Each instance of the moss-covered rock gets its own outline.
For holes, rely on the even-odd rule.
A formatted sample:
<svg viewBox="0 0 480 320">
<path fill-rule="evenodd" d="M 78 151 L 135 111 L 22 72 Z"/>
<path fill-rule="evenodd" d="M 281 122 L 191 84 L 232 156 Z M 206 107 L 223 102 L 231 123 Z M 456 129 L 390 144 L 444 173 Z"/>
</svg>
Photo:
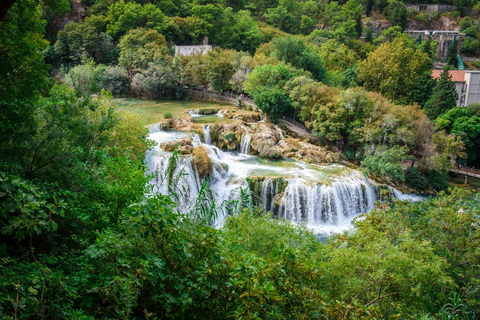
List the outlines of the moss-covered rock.
<svg viewBox="0 0 480 320">
<path fill-rule="evenodd" d="M 191 132 L 195 133 L 199 135 L 202 141 L 204 141 L 204 133 L 203 129 L 201 125 L 197 123 L 195 123 L 190 126 L 190 132 Z"/>
<path fill-rule="evenodd" d="M 232 124 L 226 123 L 228 124 L 216 124 L 210 127 L 210 134 L 212 141 L 212 143 L 221 149 L 236 150 L 240 146 L 242 136 L 246 131 L 238 124 Z"/>
<path fill-rule="evenodd" d="M 261 120 L 261 114 L 257 113 L 242 113 L 244 114 L 239 114 L 234 116 L 233 118 L 236 119 L 246 122 L 257 122 Z"/>
<path fill-rule="evenodd" d="M 192 165 L 196 167 L 201 178 L 203 178 L 213 173 L 213 169 L 211 160 L 208 155 L 208 151 L 206 148 L 202 147 L 198 147 L 193 149 Z"/>
<path fill-rule="evenodd" d="M 188 111 L 191 112 L 195 114 L 206 115 L 210 115 L 215 114 L 221 109 L 217 108 L 205 108 L 201 109 L 192 110 Z"/>
<path fill-rule="evenodd" d="M 174 152 L 175 148 L 176 146 L 178 151 L 178 152 L 184 154 L 191 154 L 193 150 L 193 144 L 191 140 L 187 139 L 177 139 L 179 140 L 175 140 L 161 143 L 160 146 L 164 151 Z"/>
</svg>

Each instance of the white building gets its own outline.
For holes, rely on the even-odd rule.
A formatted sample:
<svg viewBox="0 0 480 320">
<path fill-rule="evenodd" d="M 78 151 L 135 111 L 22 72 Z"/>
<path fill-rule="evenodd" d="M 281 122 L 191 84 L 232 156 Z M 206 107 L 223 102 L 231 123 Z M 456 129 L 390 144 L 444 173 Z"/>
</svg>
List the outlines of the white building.
<svg viewBox="0 0 480 320">
<path fill-rule="evenodd" d="M 469 105 L 473 103 L 480 102 L 480 71 L 474 70 L 449 70 L 449 73 L 452 78 L 450 79 L 456 84 L 456 90 L 458 95 L 457 106 L 465 106 Z M 432 78 L 435 79 L 439 78 L 443 70 L 432 70 Z"/>
<path fill-rule="evenodd" d="M 179 55 L 188 56 L 193 54 L 198 53 L 204 54 L 212 49 L 212 45 L 191 45 L 189 46 L 172 46 L 175 50 L 175 55 Z"/>
</svg>

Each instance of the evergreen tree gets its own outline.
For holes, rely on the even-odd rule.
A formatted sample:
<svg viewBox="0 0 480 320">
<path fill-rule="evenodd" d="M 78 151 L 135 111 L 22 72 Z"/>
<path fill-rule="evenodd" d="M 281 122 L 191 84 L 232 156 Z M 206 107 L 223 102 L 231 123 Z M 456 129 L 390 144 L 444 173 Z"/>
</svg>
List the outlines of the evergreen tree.
<svg viewBox="0 0 480 320">
<path fill-rule="evenodd" d="M 448 47 L 447 60 L 447 64 L 454 66 L 456 69 L 457 67 L 457 44 L 456 40 L 452 42 L 452 44 Z"/>
<path fill-rule="evenodd" d="M 366 34 L 365 39 L 365 41 L 371 43 L 373 42 L 372 29 L 369 27 L 368 26 L 365 30 Z"/>
<path fill-rule="evenodd" d="M 366 5 L 365 12 L 367 17 L 368 15 L 368 18 L 371 14 L 371 13 L 373 6 L 374 1 L 372 0 L 367 0 Z"/>
<path fill-rule="evenodd" d="M 400 26 L 403 33 L 407 26 L 407 11 L 402 1 L 395 1 L 391 1 L 387 8 L 387 14 L 392 26 Z"/>
<path fill-rule="evenodd" d="M 450 109 L 455 107 L 458 96 L 454 82 L 451 81 L 451 76 L 449 73 L 447 68 L 444 68 L 444 70 L 441 74 L 434 89 L 431 98 L 427 102 L 424 107 L 425 111 L 429 118 L 433 120 L 437 118 L 437 117 Z"/>
<path fill-rule="evenodd" d="M 417 79 L 413 88 L 411 97 L 413 102 L 417 102 L 420 106 L 424 107 L 425 105 L 432 95 L 433 89 L 435 86 L 435 80 L 432 79 L 431 74 L 431 70 L 429 70 L 426 72 Z"/>
</svg>

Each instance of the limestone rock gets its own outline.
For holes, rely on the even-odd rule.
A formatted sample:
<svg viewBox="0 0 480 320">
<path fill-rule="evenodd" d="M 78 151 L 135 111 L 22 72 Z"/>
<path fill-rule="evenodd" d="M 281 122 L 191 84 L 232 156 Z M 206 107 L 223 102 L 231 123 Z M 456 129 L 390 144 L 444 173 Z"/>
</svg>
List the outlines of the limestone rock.
<svg viewBox="0 0 480 320">
<path fill-rule="evenodd" d="M 248 122 L 257 122 L 261 120 L 261 114 L 257 113 L 246 113 L 242 114 L 236 115 L 232 118 Z"/>
<path fill-rule="evenodd" d="M 193 152 L 192 163 L 197 169 L 201 178 L 203 178 L 213 173 L 213 169 L 211 160 L 208 156 L 208 152 L 206 148 L 204 147 L 198 147 L 193 149 Z"/>
<path fill-rule="evenodd" d="M 186 118 L 176 118 L 170 119 L 171 123 L 171 129 L 182 131 L 189 131 L 191 126 L 194 124 L 194 121 L 192 117 L 190 116 Z"/>
<path fill-rule="evenodd" d="M 257 131 L 252 137 L 251 148 L 251 154 L 258 155 L 262 157 L 271 158 L 282 158 L 282 150 L 276 145 L 280 140 L 280 134 L 271 124 L 263 123 L 258 126 Z"/>
<path fill-rule="evenodd" d="M 193 144 L 191 140 L 187 139 L 177 139 L 179 140 L 175 140 L 161 143 L 160 146 L 164 151 L 174 152 L 175 148 L 176 146 L 178 151 L 178 152 L 184 154 L 191 154 L 193 150 Z"/>
<path fill-rule="evenodd" d="M 223 124 L 216 124 L 210 127 L 210 134 L 212 141 L 212 143 L 221 149 L 226 149 L 233 150 L 238 149 L 241 142 L 241 139 L 245 131 L 239 124 L 231 123 L 225 123 Z"/>
<path fill-rule="evenodd" d="M 282 149 L 282 153 L 284 157 L 294 158 L 310 163 L 322 164 L 329 163 L 338 163 L 341 159 L 341 155 L 330 150 L 324 147 L 317 146 L 306 141 L 289 137 L 280 141 L 278 145 Z"/>
</svg>

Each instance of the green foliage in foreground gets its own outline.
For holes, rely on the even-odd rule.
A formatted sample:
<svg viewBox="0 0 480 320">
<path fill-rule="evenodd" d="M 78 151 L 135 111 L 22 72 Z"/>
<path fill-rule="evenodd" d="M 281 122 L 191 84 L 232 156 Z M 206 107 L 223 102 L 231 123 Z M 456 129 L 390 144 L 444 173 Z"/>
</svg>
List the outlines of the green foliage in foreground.
<svg viewBox="0 0 480 320">
<path fill-rule="evenodd" d="M 7 217 L 21 213 L 21 206 L 7 199 L 36 197 L 40 189 L 26 180 L 11 180 L 2 174 L 1 199 L 2 240 L 21 249 L 14 252 L 4 246 L 0 266 L 3 275 L 0 285 L 0 313 L 4 319 L 71 318 L 83 319 L 98 318 L 168 318 L 227 319 L 231 318 L 260 319 L 338 319 L 418 317 L 425 314 L 447 316 L 454 312 L 471 319 L 480 306 L 478 292 L 480 272 L 477 265 L 480 255 L 476 245 L 480 239 L 478 199 L 459 189 L 418 204 L 403 202 L 380 204 L 362 220 L 355 221 L 356 231 L 333 236 L 324 245 L 308 230 L 248 209 L 238 215 L 229 217 L 222 229 L 213 229 L 206 220 L 177 213 L 176 205 L 168 196 L 158 195 L 131 205 L 120 217 L 117 227 L 98 231 L 94 242 L 85 241 L 83 245 L 60 245 L 71 249 L 60 251 L 53 248 L 62 237 L 55 238 L 55 233 L 68 231 L 63 214 L 52 215 L 51 219 L 58 223 L 59 229 L 47 227 L 32 233 L 33 241 L 28 244 L 10 234 L 11 225 L 20 225 Z M 32 186 L 30 193 L 18 194 L 22 187 L 18 183 Z M 37 205 L 52 207 L 53 201 L 46 198 Z M 32 207 L 41 220 L 45 218 L 42 209 Z M 71 203 L 60 205 L 68 213 Z M 12 183 L 17 183 L 16 191 L 12 191 Z"/>
</svg>

